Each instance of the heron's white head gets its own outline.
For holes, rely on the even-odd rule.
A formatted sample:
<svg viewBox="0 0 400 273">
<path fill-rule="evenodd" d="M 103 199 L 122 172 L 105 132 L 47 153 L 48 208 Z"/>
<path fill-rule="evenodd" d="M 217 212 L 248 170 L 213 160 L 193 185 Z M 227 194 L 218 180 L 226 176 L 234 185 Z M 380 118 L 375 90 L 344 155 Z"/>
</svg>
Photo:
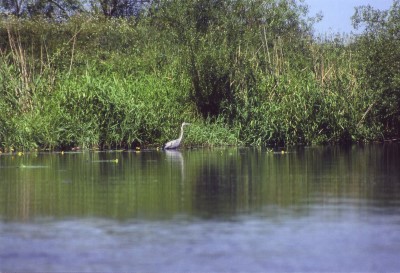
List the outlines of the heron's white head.
<svg viewBox="0 0 400 273">
<path fill-rule="evenodd" d="M 181 126 L 182 126 L 182 127 L 186 125 L 190 125 L 190 123 L 184 122 L 183 122 Z"/>
</svg>

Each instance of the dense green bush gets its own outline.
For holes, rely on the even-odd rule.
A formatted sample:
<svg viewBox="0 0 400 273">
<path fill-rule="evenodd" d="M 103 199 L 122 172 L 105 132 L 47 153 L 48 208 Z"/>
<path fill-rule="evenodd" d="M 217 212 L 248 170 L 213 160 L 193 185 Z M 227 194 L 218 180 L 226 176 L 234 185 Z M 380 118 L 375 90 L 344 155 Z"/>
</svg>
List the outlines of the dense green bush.
<svg viewBox="0 0 400 273">
<path fill-rule="evenodd" d="M 390 137 L 399 136 L 400 132 L 400 1 L 396 0 L 390 10 L 384 11 L 375 10 L 369 6 L 359 7 L 353 17 L 353 24 L 357 27 L 362 24 L 365 25 L 365 30 L 361 36 L 357 37 L 354 47 L 359 59 L 358 62 L 362 88 L 367 89 L 373 96 L 373 100 L 370 105 L 369 118 L 372 122 L 381 126 L 384 137 Z"/>
</svg>

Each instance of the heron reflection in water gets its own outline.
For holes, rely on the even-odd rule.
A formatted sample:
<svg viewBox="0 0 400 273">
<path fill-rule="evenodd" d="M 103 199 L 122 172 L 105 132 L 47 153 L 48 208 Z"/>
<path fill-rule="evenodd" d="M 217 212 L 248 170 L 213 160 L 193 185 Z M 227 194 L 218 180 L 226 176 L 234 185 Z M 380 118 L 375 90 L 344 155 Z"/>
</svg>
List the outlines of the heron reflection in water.
<svg viewBox="0 0 400 273">
<path fill-rule="evenodd" d="M 178 150 L 172 149 L 168 149 L 164 151 L 166 156 L 167 162 L 168 162 L 171 169 L 170 173 L 171 177 L 171 179 L 176 181 L 178 183 L 179 187 L 179 191 L 180 201 L 182 205 L 185 203 L 185 194 L 186 196 L 185 189 L 185 176 L 184 163 L 184 159 L 182 153 Z M 179 171 L 180 169 L 180 176 L 178 175 Z"/>
<path fill-rule="evenodd" d="M 184 126 L 190 125 L 190 123 L 183 122 L 181 126 L 181 130 L 179 138 L 168 142 L 164 145 L 163 149 L 176 149 L 180 146 L 183 136 L 183 132 Z"/>
</svg>

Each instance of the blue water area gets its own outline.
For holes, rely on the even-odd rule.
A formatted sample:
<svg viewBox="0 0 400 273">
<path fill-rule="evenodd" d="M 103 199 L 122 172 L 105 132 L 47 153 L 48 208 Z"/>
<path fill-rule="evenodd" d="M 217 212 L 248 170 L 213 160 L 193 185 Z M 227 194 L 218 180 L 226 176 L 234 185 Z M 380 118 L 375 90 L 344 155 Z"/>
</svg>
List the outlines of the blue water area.
<svg viewBox="0 0 400 273">
<path fill-rule="evenodd" d="M 294 148 L 281 153 L 273 153 L 268 150 L 244 148 L 239 149 L 187 150 L 171 152 L 158 151 L 92 152 L 68 154 L 32 154 L 21 156 L 0 156 L 0 272 L 69 271 L 80 272 L 338 272 L 400 272 L 400 149 L 398 144 L 343 147 Z M 43 168 L 17 168 L 22 164 L 26 166 L 47 166 Z"/>
</svg>

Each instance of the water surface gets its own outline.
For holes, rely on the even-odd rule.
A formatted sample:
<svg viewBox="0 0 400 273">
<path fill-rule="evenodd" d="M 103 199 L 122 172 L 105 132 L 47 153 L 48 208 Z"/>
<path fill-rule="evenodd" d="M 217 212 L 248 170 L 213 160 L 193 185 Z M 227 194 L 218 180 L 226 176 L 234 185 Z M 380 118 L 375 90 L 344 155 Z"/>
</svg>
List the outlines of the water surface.
<svg viewBox="0 0 400 273">
<path fill-rule="evenodd" d="M 57 271 L 201 272 L 300 272 L 309 271 L 350 272 L 400 272 L 400 144 L 380 145 L 291 149 L 286 153 L 273 153 L 263 149 L 218 149 L 208 150 L 99 152 L 10 155 L 0 155 L 0 271 Z"/>
</svg>

